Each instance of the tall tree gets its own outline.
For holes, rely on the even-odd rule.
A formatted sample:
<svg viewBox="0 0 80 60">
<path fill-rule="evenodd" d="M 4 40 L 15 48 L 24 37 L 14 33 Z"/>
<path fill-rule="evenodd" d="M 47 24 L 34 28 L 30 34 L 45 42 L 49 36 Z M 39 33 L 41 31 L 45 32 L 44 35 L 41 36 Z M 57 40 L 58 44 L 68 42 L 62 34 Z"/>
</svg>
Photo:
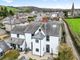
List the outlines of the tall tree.
<svg viewBox="0 0 80 60">
<path fill-rule="evenodd" d="M 26 11 L 25 12 L 29 13 L 33 11 L 29 8 L 28 8 L 24 10 Z"/>
<path fill-rule="evenodd" d="M 11 9 L 9 12 L 9 15 L 13 16 L 14 14 L 14 13 Z"/>
<path fill-rule="evenodd" d="M 4 7 L 4 11 L 3 14 L 5 18 L 8 14 L 8 12 L 7 7 Z"/>
<path fill-rule="evenodd" d="M 3 11 L 3 7 L 1 5 L 1 11 Z"/>
<path fill-rule="evenodd" d="M 67 19 L 68 16 L 68 11 L 63 11 L 64 14 Z"/>
<path fill-rule="evenodd" d="M 0 8 L 0 16 L 4 16 L 3 15 L 4 10 L 2 6 Z"/>
</svg>

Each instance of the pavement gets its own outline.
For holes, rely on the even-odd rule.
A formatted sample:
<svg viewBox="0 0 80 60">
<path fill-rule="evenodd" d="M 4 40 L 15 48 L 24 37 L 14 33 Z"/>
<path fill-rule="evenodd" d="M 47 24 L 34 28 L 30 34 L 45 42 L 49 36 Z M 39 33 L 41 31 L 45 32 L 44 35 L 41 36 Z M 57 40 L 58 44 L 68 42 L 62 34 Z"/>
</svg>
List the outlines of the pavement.
<svg viewBox="0 0 80 60">
<path fill-rule="evenodd" d="M 64 23 L 65 32 L 66 34 L 66 38 L 65 38 L 68 45 L 68 46 L 72 48 L 74 56 L 75 56 L 77 60 L 80 60 L 80 58 L 79 54 L 78 54 L 76 49 L 71 38 L 68 28 L 65 22 Z"/>
</svg>

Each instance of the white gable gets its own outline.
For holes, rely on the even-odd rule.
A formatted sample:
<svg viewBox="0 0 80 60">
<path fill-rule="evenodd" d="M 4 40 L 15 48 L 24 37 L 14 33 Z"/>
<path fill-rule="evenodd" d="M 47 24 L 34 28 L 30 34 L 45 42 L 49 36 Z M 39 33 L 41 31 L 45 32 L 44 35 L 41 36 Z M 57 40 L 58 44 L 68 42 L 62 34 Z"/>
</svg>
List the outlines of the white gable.
<svg viewBox="0 0 80 60">
<path fill-rule="evenodd" d="M 41 29 L 41 32 L 44 36 L 45 34 L 41 28 L 40 26 L 37 31 L 36 30 L 35 34 L 39 32 L 39 29 Z"/>
<path fill-rule="evenodd" d="M 3 51 L 0 47 L 0 52 L 2 52 Z"/>
</svg>

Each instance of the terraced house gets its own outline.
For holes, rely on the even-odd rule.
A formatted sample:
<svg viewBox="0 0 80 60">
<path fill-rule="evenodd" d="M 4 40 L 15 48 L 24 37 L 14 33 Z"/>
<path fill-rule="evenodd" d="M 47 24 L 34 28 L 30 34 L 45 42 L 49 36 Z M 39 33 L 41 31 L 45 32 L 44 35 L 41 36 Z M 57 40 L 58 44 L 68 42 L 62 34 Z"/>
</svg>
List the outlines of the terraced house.
<svg viewBox="0 0 80 60">
<path fill-rule="evenodd" d="M 61 25 L 59 21 L 52 21 L 54 22 L 50 21 L 48 22 L 31 22 L 29 25 L 25 26 L 17 26 L 12 29 L 11 34 L 11 41 L 10 39 L 9 44 L 15 49 L 21 49 L 19 50 L 24 51 L 26 49 L 30 49 L 28 50 L 32 51 L 32 53 L 33 55 L 44 56 L 45 53 L 53 53 L 54 56 L 57 56 L 58 54 L 59 46 L 61 38 L 61 31 L 60 33 L 61 26 L 59 25 Z"/>
</svg>

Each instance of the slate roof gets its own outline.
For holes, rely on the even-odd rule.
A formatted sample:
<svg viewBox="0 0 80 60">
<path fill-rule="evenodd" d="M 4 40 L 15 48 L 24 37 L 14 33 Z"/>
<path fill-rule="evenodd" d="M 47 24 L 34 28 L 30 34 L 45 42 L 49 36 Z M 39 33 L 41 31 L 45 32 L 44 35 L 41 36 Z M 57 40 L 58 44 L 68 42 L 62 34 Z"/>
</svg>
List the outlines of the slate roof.
<svg viewBox="0 0 80 60">
<path fill-rule="evenodd" d="M 12 29 L 11 33 L 16 34 L 20 34 L 29 33 L 33 33 L 39 28 L 40 24 L 40 22 L 33 22 L 28 25 L 24 26 L 16 26 Z"/>
<path fill-rule="evenodd" d="M 6 31 L 0 28 L 0 35 L 4 35 L 6 32 Z"/>
<path fill-rule="evenodd" d="M 16 34 L 22 34 L 23 35 L 26 28 L 26 26 L 16 26 L 12 29 L 11 33 Z"/>
<path fill-rule="evenodd" d="M 7 42 L 10 43 L 18 45 L 22 45 L 24 41 L 24 39 L 16 38 L 12 38 Z"/>
<path fill-rule="evenodd" d="M 33 22 L 29 24 L 25 30 L 25 33 L 32 33 L 36 32 L 36 31 L 39 27 L 40 26 L 40 22 Z"/>
<path fill-rule="evenodd" d="M 23 23 L 27 22 L 27 19 L 25 18 L 21 18 L 17 19 L 13 17 L 5 17 L 7 18 L 3 19 L 3 23 L 6 24 L 13 24 L 11 25 Z"/>
<path fill-rule="evenodd" d="M 42 40 L 45 36 L 41 33 L 43 32 L 39 32 L 33 36 L 33 39 L 37 39 Z"/>
<path fill-rule="evenodd" d="M 10 48 L 5 41 L 0 41 L 0 48 L 5 52 L 10 49 Z"/>
<path fill-rule="evenodd" d="M 36 32 L 41 25 L 41 28 L 45 34 L 46 35 L 53 36 L 57 36 L 55 37 L 59 36 L 60 27 L 60 23 L 58 21 L 50 22 L 52 21 L 45 23 L 37 22 L 33 22 L 28 25 L 24 26 L 17 26 L 13 28 L 11 32 L 14 33 L 18 34 L 31 33 L 32 34 Z"/>
<path fill-rule="evenodd" d="M 53 36 L 57 36 L 55 37 L 59 36 L 60 27 L 60 23 L 56 22 L 49 22 L 47 23 L 42 25 L 42 29 L 46 35 Z"/>
</svg>

